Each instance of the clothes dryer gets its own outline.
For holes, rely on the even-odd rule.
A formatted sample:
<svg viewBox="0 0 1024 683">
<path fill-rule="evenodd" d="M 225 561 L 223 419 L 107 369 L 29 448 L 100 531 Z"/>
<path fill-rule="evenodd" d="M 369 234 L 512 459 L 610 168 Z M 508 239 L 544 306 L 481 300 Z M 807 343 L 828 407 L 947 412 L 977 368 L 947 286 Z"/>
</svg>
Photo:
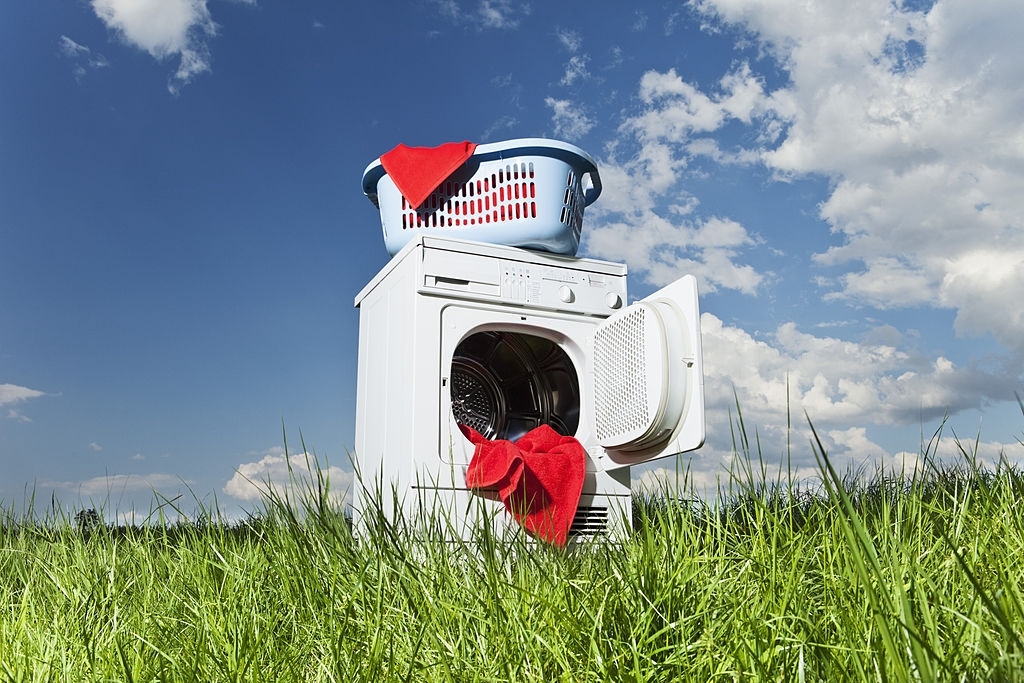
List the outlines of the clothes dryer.
<svg viewBox="0 0 1024 683">
<path fill-rule="evenodd" d="M 458 426 L 468 424 L 487 438 L 514 440 L 543 423 L 578 439 L 587 452 L 587 473 L 571 536 L 621 535 L 631 520 L 630 467 L 701 447 L 705 436 L 702 358 L 696 280 L 687 275 L 634 305 L 627 305 L 627 272 L 624 264 L 563 256 L 507 246 L 419 235 L 398 252 L 354 299 L 360 313 L 355 449 L 362 484 L 354 508 L 358 529 L 379 509 L 387 518 L 407 521 L 410 527 L 440 521 L 448 534 L 469 538 L 483 519 L 501 533 L 518 531 L 494 492 L 468 490 L 464 475 L 475 450 Z"/>
</svg>

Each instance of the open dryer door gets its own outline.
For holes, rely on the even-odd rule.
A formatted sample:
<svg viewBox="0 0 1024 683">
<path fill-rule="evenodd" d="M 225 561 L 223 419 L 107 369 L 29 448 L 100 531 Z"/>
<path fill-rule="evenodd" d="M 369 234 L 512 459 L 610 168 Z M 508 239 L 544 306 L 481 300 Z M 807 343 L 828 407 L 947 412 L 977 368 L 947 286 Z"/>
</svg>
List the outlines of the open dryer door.
<svg viewBox="0 0 1024 683">
<path fill-rule="evenodd" d="M 698 298 L 695 277 L 687 275 L 644 299 L 616 313 L 603 322 L 594 335 L 591 380 L 594 384 L 594 433 L 605 454 L 597 464 L 605 470 L 638 464 L 699 448 L 705 437 L 702 354 Z"/>
</svg>

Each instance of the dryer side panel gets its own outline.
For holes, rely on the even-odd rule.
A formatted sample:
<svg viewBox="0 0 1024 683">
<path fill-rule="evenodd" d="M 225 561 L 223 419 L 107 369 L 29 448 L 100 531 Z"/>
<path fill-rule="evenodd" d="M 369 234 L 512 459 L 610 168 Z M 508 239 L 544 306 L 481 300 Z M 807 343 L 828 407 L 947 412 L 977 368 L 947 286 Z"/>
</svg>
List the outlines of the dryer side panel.
<svg viewBox="0 0 1024 683">
<path fill-rule="evenodd" d="M 355 458 L 365 485 L 373 493 L 379 492 L 385 496 L 385 508 L 390 508 L 392 490 L 400 496 L 408 486 L 412 467 L 408 456 L 403 460 L 398 454 L 411 454 L 413 435 L 410 426 L 413 419 L 413 393 L 410 389 L 414 368 L 413 337 L 408 327 L 414 317 L 415 273 L 413 269 L 398 267 L 360 302 L 359 345 L 355 438 Z"/>
</svg>

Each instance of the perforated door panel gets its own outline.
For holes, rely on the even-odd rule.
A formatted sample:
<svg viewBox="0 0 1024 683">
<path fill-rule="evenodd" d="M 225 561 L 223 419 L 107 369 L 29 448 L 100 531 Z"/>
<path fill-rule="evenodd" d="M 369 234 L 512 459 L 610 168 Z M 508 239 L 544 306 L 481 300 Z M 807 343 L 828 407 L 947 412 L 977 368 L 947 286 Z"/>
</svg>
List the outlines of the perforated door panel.
<svg viewBox="0 0 1024 683">
<path fill-rule="evenodd" d="M 697 448 L 704 442 L 703 378 L 696 282 L 692 276 L 685 277 L 610 317 L 594 333 L 592 353 L 592 371 L 594 406 L 594 432 L 607 457 L 606 468 L 640 463 Z"/>
<path fill-rule="evenodd" d="M 606 448 L 626 448 L 641 443 L 657 425 L 664 408 L 666 390 L 664 372 L 667 361 L 666 342 L 661 317 L 653 306 L 642 303 L 630 307 L 610 318 L 594 335 L 595 425 L 599 443 Z"/>
</svg>

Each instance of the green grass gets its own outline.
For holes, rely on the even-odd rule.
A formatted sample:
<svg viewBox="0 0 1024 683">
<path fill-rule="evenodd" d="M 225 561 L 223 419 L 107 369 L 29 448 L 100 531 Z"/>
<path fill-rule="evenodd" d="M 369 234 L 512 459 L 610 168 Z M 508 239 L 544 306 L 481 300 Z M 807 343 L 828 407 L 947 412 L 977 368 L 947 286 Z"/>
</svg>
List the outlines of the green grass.
<svg viewBox="0 0 1024 683">
<path fill-rule="evenodd" d="M 741 469 L 726 475 L 719 498 L 711 505 L 670 497 L 667 491 L 636 498 L 635 533 L 621 545 L 592 544 L 565 553 L 520 542 L 500 545 L 485 533 L 470 545 L 415 541 L 388 524 L 377 525 L 367 538 L 354 540 L 343 515 L 326 503 L 325 482 L 314 482 L 298 499 L 269 499 L 260 513 L 243 523 L 163 524 L 82 532 L 71 517 L 0 514 L 0 681 L 252 681 L 453 680 L 457 681 L 1020 680 L 1024 665 L 1024 600 L 1019 577 L 1024 576 L 1024 520 L 1020 508 L 1024 475 L 1006 463 L 991 471 L 979 468 L 967 447 L 960 463 L 931 464 L 912 474 L 877 471 L 870 478 L 837 472 L 816 441 L 823 482 L 814 489 L 776 474 L 752 451 L 742 428 L 736 441 Z"/>
</svg>

